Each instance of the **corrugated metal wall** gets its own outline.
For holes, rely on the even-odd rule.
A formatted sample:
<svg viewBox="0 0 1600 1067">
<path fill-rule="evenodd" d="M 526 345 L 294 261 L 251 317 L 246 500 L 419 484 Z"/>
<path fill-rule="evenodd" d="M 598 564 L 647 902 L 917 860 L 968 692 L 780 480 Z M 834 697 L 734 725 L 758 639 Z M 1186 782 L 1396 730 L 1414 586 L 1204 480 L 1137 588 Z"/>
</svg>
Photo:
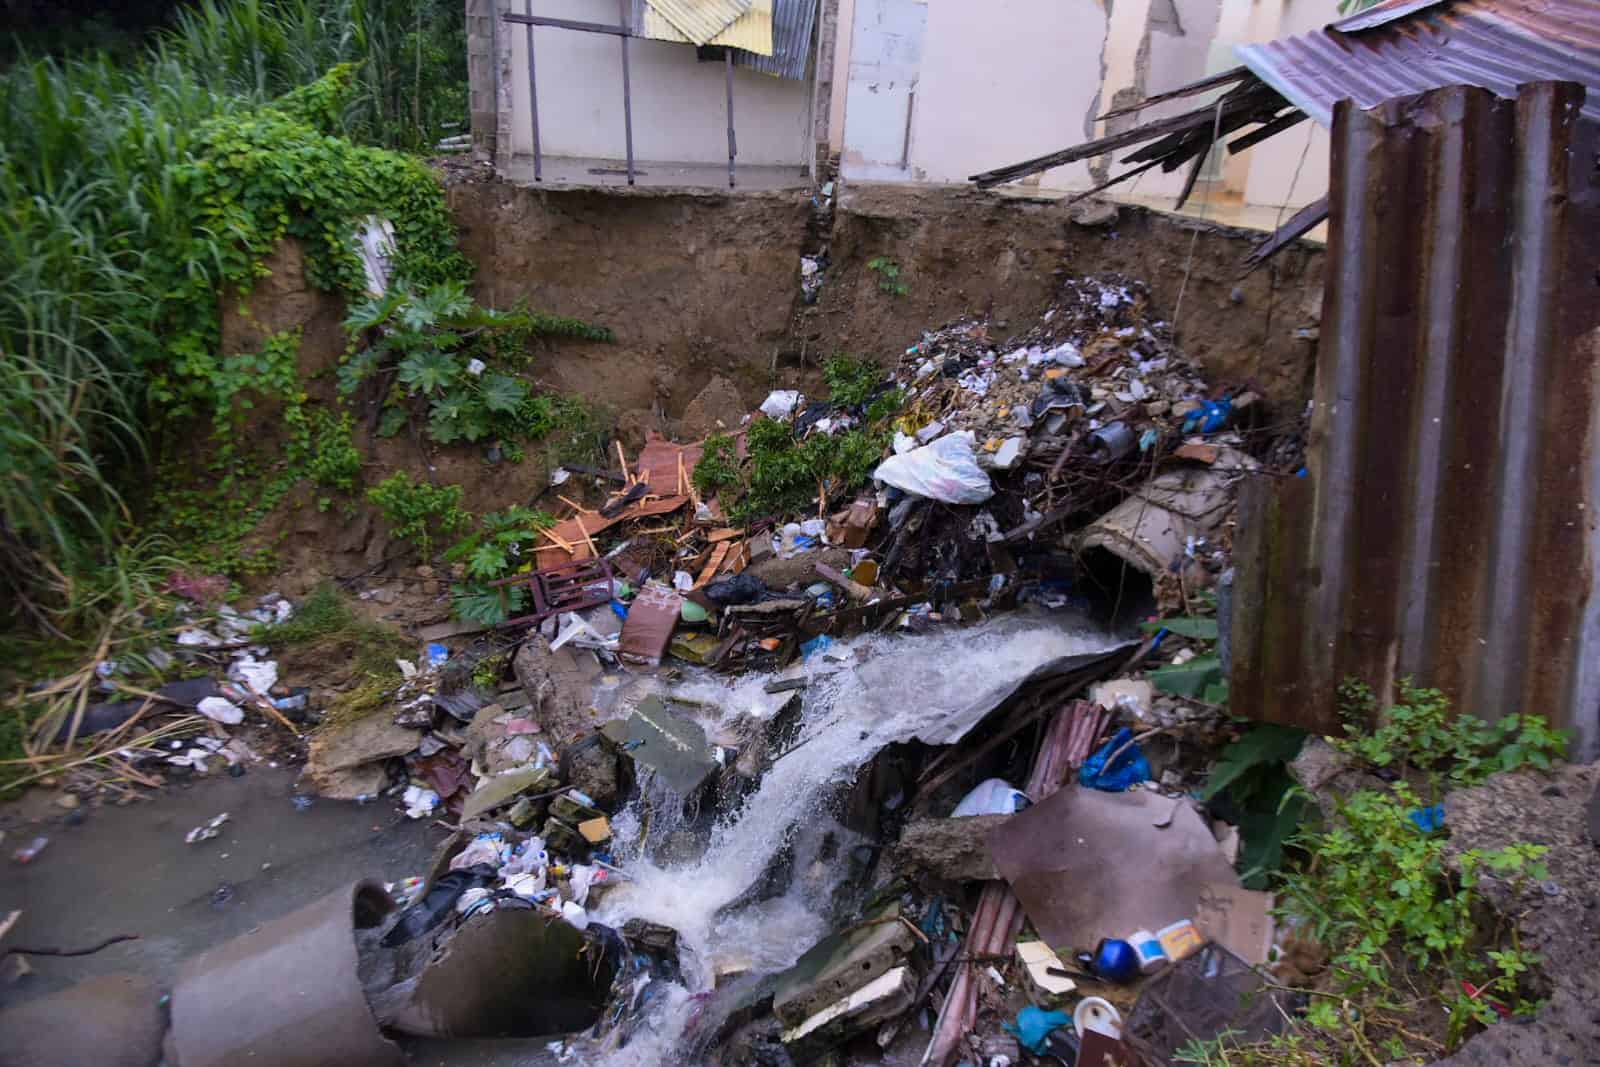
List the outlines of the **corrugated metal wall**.
<svg viewBox="0 0 1600 1067">
<path fill-rule="evenodd" d="M 1600 515 L 1600 468 L 1594 448 L 1600 432 L 1600 124 L 1580 117 L 1585 90 L 1574 83 L 1538 83 L 1508 101 L 1476 88 L 1450 87 L 1362 112 L 1344 101 L 1335 112 L 1326 287 L 1307 477 L 1250 482 L 1241 494 L 1233 643 L 1232 706 L 1249 717 L 1334 732 L 1338 723 L 1336 687 L 1353 676 L 1380 690 L 1405 675 L 1446 690 L 1463 709 L 1490 720 L 1512 712 L 1538 713 L 1578 732 L 1577 754 L 1592 758 L 1600 747 Z"/>
</svg>

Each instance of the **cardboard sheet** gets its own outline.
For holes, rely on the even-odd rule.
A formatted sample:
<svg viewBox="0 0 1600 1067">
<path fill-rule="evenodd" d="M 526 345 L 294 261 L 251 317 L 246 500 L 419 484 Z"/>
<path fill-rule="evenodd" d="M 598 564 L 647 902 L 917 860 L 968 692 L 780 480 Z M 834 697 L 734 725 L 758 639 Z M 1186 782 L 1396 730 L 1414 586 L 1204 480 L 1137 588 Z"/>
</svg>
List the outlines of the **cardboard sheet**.
<svg viewBox="0 0 1600 1067">
<path fill-rule="evenodd" d="M 1196 918 L 1203 898 L 1232 903 L 1244 890 L 1203 819 L 1188 802 L 1174 807 L 1173 800 L 1143 789 L 1117 794 L 1069 785 L 993 830 L 988 840 L 991 855 L 1043 939 L 1059 952 L 1091 948 L 1104 937 L 1125 938 L 1140 929 L 1156 930 L 1181 919 Z M 1162 829 L 1154 825 L 1171 814 L 1171 824 Z"/>
<path fill-rule="evenodd" d="M 624 659 L 651 666 L 659 664 L 668 647 L 681 613 L 682 598 L 662 583 L 651 581 L 642 588 L 631 604 L 622 628 L 619 649 Z"/>
</svg>

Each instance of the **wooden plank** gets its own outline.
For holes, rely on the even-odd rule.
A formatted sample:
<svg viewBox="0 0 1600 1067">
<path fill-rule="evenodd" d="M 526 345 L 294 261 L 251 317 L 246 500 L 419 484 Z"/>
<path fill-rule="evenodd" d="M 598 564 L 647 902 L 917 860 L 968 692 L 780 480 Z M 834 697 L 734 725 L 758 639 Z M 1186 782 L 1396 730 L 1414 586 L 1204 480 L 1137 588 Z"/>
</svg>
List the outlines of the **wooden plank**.
<svg viewBox="0 0 1600 1067">
<path fill-rule="evenodd" d="M 732 547 L 727 543 L 721 543 L 715 547 L 708 562 L 702 570 L 693 587 L 697 589 L 709 582 L 715 575 Z"/>
</svg>

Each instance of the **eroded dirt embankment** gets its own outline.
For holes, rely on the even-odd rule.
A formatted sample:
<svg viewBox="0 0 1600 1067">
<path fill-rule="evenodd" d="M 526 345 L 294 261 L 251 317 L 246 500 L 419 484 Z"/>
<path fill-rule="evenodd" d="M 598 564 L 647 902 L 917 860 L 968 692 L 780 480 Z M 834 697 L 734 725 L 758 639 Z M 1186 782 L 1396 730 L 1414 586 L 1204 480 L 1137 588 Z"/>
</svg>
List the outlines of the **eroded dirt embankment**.
<svg viewBox="0 0 1600 1067">
<path fill-rule="evenodd" d="M 816 389 L 822 360 L 841 351 L 891 364 L 924 332 L 968 314 L 989 317 L 994 344 L 1036 320 L 1064 276 L 1114 271 L 1148 281 L 1160 314 L 1171 315 L 1182 292 L 1178 342 L 1217 386 L 1258 391 L 1281 418 L 1300 412 L 1309 390 L 1324 257 L 1315 245 L 1288 249 L 1271 266 L 1240 280 L 1239 266 L 1257 235 L 1127 206 L 1099 225 L 1079 225 L 1064 205 L 948 188 L 861 187 L 844 190 L 830 219 L 818 213 L 810 194 L 533 189 L 496 182 L 454 184 L 448 195 L 483 303 L 506 308 L 524 299 L 535 309 L 603 324 L 615 332 L 614 344 L 567 341 L 543 345 L 531 372 L 543 388 L 580 395 L 615 415 L 617 435 L 632 453 L 648 430 L 693 438 L 752 409 L 773 386 Z M 314 398 L 333 402 L 333 368 L 344 349 L 341 302 L 306 286 L 299 255 L 291 248 L 280 251 L 241 312 L 238 300 L 224 300 L 224 343 L 229 351 L 254 351 L 269 332 L 304 326 L 299 368 Z M 291 596 L 325 578 L 378 571 L 398 549 L 368 507 L 318 511 L 310 488 L 301 486 L 256 534 L 285 564 L 275 582 Z M 466 507 L 475 514 L 533 500 L 546 486 L 546 463 L 535 448 L 523 464 L 485 462 L 485 447 L 432 448 L 425 440 L 374 438 L 375 412 L 358 413 L 357 441 L 367 458 L 362 478 L 370 486 L 398 468 L 464 487 Z M 826 251 L 823 285 L 814 305 L 801 300 L 800 257 Z M 904 294 L 886 293 L 870 263 L 881 258 L 898 266 Z M 253 425 L 271 435 L 270 412 L 260 412 Z"/>
<path fill-rule="evenodd" d="M 657 191 L 556 191 L 483 182 L 454 186 L 449 195 L 466 251 L 478 268 L 480 298 L 501 306 L 525 297 L 540 309 L 602 321 L 617 332 L 614 346 L 567 346 L 549 365 L 551 383 L 608 399 L 624 410 L 655 410 L 675 419 L 713 375 L 729 377 L 749 403 L 776 382 L 787 385 L 836 350 L 891 361 L 925 330 L 970 313 L 1023 323 L 1039 314 L 1062 275 L 1116 271 L 1145 279 L 1169 314 L 1182 289 L 1181 343 L 1215 381 L 1252 386 L 1276 403 L 1296 408 L 1305 398 L 1314 345 L 1295 336 L 1298 328 L 1314 324 L 1320 306 L 1323 253 L 1313 245 L 1289 249 L 1272 266 L 1240 281 L 1238 268 L 1256 235 L 1127 206 L 1103 226 L 1079 226 L 1062 204 L 982 194 L 968 189 L 867 186 L 843 190 L 833 222 L 825 284 L 814 307 L 799 302 L 799 258 L 820 248 L 808 231 L 812 208 L 809 193 L 676 194 Z M 894 261 L 908 292 L 888 295 L 868 263 L 880 257 Z"/>
</svg>

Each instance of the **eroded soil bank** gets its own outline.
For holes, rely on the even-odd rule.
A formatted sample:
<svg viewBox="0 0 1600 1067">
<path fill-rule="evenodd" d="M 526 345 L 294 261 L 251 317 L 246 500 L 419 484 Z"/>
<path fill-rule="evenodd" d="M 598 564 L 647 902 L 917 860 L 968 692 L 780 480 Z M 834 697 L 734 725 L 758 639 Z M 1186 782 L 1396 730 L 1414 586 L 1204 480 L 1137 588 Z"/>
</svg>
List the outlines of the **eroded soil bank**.
<svg viewBox="0 0 1600 1067">
<path fill-rule="evenodd" d="M 1128 206 L 1075 212 L 1061 203 L 979 193 L 962 188 L 849 187 L 830 209 L 803 192 L 726 193 L 661 190 L 547 190 L 490 181 L 461 181 L 447 190 L 464 251 L 475 265 L 479 301 L 502 308 L 524 301 L 540 311 L 580 318 L 611 328 L 615 341 L 547 343 L 530 370 L 540 388 L 577 395 L 604 412 L 631 453 L 650 431 L 693 441 L 723 421 L 733 425 L 774 387 L 817 391 L 822 361 L 841 352 L 891 365 L 928 330 L 964 316 L 987 317 L 997 338 L 1037 320 L 1066 276 L 1118 272 L 1147 282 L 1163 316 L 1176 316 L 1178 342 L 1215 386 L 1262 395 L 1274 420 L 1287 423 L 1304 411 L 1315 356 L 1324 256 L 1320 246 L 1302 243 L 1243 278 L 1242 263 L 1259 234 Z M 333 369 L 345 349 L 341 302 L 306 285 L 298 252 L 288 247 L 271 261 L 272 272 L 246 301 L 224 300 L 224 345 L 231 351 L 253 350 L 268 333 L 303 327 L 299 369 L 315 398 L 333 401 Z M 364 505 L 351 514 L 318 511 L 310 487 L 296 489 L 257 534 L 285 563 L 275 584 L 295 596 L 323 580 L 380 570 L 395 551 L 383 526 Z M 357 414 L 368 485 L 396 470 L 426 470 L 437 483 L 463 485 L 467 509 L 483 512 L 534 499 L 547 487 L 549 455 L 518 464 L 486 462 L 486 448 L 437 450 L 405 437 L 377 439 L 377 410 Z M 816 256 L 823 282 L 812 304 L 802 296 L 801 262 Z M 881 264 L 897 266 L 903 294 L 885 291 Z M 277 432 L 265 410 L 252 423 L 263 435 Z"/>
</svg>

